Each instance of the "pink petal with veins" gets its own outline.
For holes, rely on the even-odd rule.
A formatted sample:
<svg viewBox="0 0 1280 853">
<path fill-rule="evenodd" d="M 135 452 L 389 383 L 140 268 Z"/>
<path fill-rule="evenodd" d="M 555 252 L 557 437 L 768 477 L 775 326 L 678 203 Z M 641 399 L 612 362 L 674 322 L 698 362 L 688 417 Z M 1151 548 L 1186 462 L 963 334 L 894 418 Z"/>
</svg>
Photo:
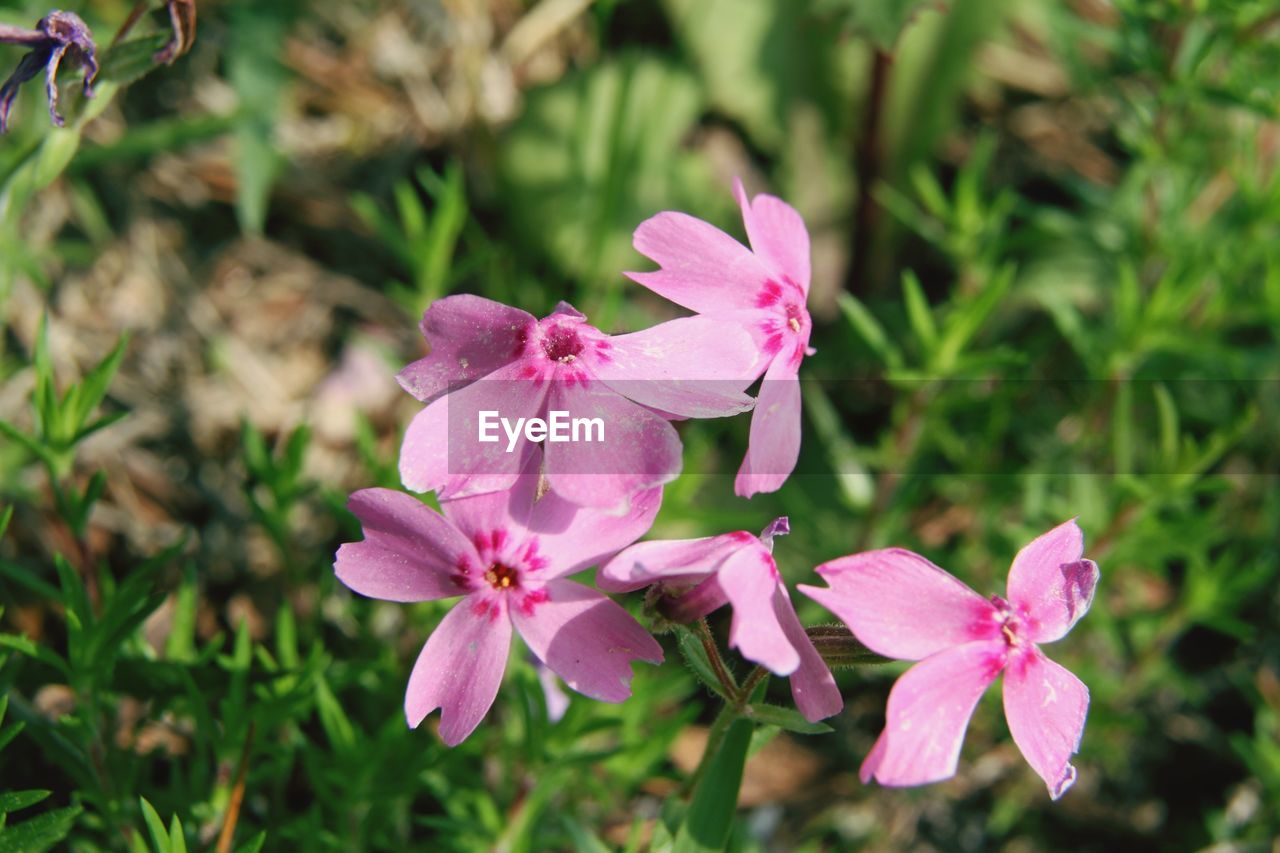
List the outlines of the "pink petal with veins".
<svg viewBox="0 0 1280 853">
<path fill-rule="evenodd" d="M 1003 692 L 1005 713 L 1012 736 L 1027 761 L 1046 783 L 1051 797 L 1056 800 L 1075 782 L 1076 772 L 1069 759 L 1079 748 L 1089 703 L 1088 688 L 1069 671 L 1049 659 L 1033 646 L 1023 652 L 1012 655 L 1005 673 Z"/>
<path fill-rule="evenodd" d="M 915 553 L 902 549 L 885 549 L 838 558 L 817 567 L 816 571 L 830 586 L 826 589 L 801 585 L 797 588 L 835 613 L 864 645 L 883 656 L 912 660 L 922 659 L 945 649 L 978 640 L 1001 638 L 1001 631 L 995 607 L 956 578 Z"/>
<path fill-rule="evenodd" d="M 1004 662 L 1005 649 L 1002 642 L 979 641 L 944 650 L 916 664 L 899 678 L 889 695 L 884 731 L 859 771 L 864 783 L 873 778 L 881 784 L 889 786 L 909 786 L 934 782 L 954 776 L 965 731 L 979 698 L 1000 672 Z"/>
<path fill-rule="evenodd" d="M 458 744 L 474 730 L 491 706 L 501 682 L 509 653 L 512 625 L 505 611 L 505 604 L 500 598 L 490 606 L 479 600 L 482 595 L 478 593 L 461 601 L 447 614 L 428 639 L 413 668 L 406 692 L 405 711 L 409 726 L 416 728 L 428 714 L 438 708 L 442 711 L 440 736 L 450 747 Z"/>
<path fill-rule="evenodd" d="M 638 659 L 656 664 L 663 661 L 662 648 L 623 608 L 599 592 L 572 581 L 554 580 L 545 587 L 546 597 L 527 610 L 512 608 L 511 616 L 517 630 L 533 652 L 574 690 L 601 701 L 621 702 L 630 696 L 631 664 Z"/>
</svg>

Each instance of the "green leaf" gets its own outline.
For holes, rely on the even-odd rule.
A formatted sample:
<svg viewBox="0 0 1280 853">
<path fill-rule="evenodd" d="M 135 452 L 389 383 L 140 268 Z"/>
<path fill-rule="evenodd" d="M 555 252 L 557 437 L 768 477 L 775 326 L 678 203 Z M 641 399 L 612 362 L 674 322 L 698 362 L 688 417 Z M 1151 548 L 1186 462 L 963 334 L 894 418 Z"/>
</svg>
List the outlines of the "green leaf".
<svg viewBox="0 0 1280 853">
<path fill-rule="evenodd" d="M 337 752 L 350 752 L 356 745 L 356 736 L 353 726 L 322 675 L 316 678 L 315 687 L 316 705 L 321 724 L 331 745 Z"/>
<path fill-rule="evenodd" d="M 171 820 L 169 831 L 170 849 L 172 853 L 187 853 L 185 837 L 181 823 L 177 814 L 174 814 Z"/>
<path fill-rule="evenodd" d="M 0 538 L 2 538 L 6 532 L 14 511 L 13 504 L 5 508 L 0 514 Z"/>
<path fill-rule="evenodd" d="M 819 441 L 825 450 L 842 497 L 849 510 L 860 511 L 870 507 L 873 501 L 875 488 L 874 480 L 865 466 L 858 457 L 856 444 L 845 430 L 839 415 L 821 383 L 816 381 L 808 381 L 802 397 L 804 406 Z"/>
<path fill-rule="evenodd" d="M 47 798 L 52 792 L 47 790 L 26 790 L 0 793 L 0 814 L 6 814 L 26 808 Z"/>
<path fill-rule="evenodd" d="M 684 626 L 678 626 L 676 630 L 680 650 L 690 668 L 700 681 L 720 697 L 728 700 L 720 681 L 699 637 L 691 630 Z"/>
<path fill-rule="evenodd" d="M 747 712 L 750 717 L 761 723 L 779 728 L 799 734 L 821 734 L 833 731 L 830 725 L 819 722 L 815 723 L 807 721 L 798 710 L 764 703 L 753 703 L 747 707 Z"/>
<path fill-rule="evenodd" d="M 0 853 L 41 853 L 59 843 L 68 835 L 77 817 L 83 810 L 82 806 L 76 805 L 50 811 L 15 825 L 6 826 L 0 834 Z"/>
<path fill-rule="evenodd" d="M 839 295 L 839 304 L 843 315 L 851 328 L 875 354 L 879 356 L 884 365 L 892 369 L 900 369 L 903 364 L 901 352 L 889 339 L 883 327 L 875 317 L 857 298 L 846 292 Z"/>
<path fill-rule="evenodd" d="M 676 838 L 674 849 L 678 853 L 699 853 L 703 851 L 723 851 L 728 842 L 737 808 L 737 800 L 753 729 L 752 723 L 748 720 L 740 718 L 733 722 L 695 789 L 691 803 Z"/>
<path fill-rule="evenodd" d="M 227 52 L 227 75 L 239 100 L 234 135 L 236 154 L 234 161 L 237 181 L 236 214 L 241 228 L 248 233 L 261 233 L 265 225 L 270 194 L 283 161 L 275 139 L 277 117 L 280 113 L 289 75 L 280 58 L 279 46 L 284 42 L 288 23 L 287 4 L 265 4 L 240 2 L 233 5 L 230 14 L 230 37 Z"/>
<path fill-rule="evenodd" d="M 816 13 L 833 12 L 841 13 L 846 26 L 867 38 L 880 50 L 891 51 L 903 30 L 911 23 L 915 16 L 931 0 L 821 0 L 815 7 Z"/>
<path fill-rule="evenodd" d="M 0 647 L 10 648 L 57 669 L 65 677 L 69 675 L 69 668 L 66 661 L 51 649 L 39 644 L 24 636 L 8 634 L 0 634 Z"/>
<path fill-rule="evenodd" d="M 157 853 L 170 853 L 171 847 L 168 833 L 161 818 L 152 805 L 143 797 L 139 797 L 140 806 L 153 844 Z"/>
<path fill-rule="evenodd" d="M 170 631 L 166 639 L 165 658 L 170 661 L 187 662 L 194 660 L 197 656 L 196 641 L 196 626 L 198 599 L 195 565 L 189 564 L 184 569 L 183 580 L 177 592 Z"/>
<path fill-rule="evenodd" d="M 788 155 L 794 155 L 796 118 L 802 111 L 816 112 L 825 117 L 845 107 L 831 71 L 846 48 L 821 27 L 815 26 L 802 2 L 756 2 L 740 0 L 663 0 L 662 4 L 682 48 L 694 62 L 713 109 L 741 124 L 756 145 L 771 152 L 789 148 Z"/>
<path fill-rule="evenodd" d="M 933 315 L 920 283 L 914 272 L 908 270 L 903 273 L 902 280 L 903 295 L 909 322 L 925 353 L 931 353 L 937 341 L 937 330 Z"/>
<path fill-rule="evenodd" d="M 266 831 L 261 831 L 248 842 L 238 848 L 237 853 L 259 853 L 264 845 L 266 840 Z"/>
<path fill-rule="evenodd" d="M 116 374 L 125 354 L 128 342 L 128 334 L 122 334 L 111 352 L 79 382 L 80 392 L 76 401 L 77 406 L 73 413 L 73 421 L 78 432 L 75 440 L 101 427 L 96 425 L 91 429 L 84 428 L 89 416 L 100 404 L 105 397 L 110 383 Z"/>
<path fill-rule="evenodd" d="M 594 286 L 589 293 L 605 301 L 622 283 L 616 271 L 634 266 L 638 260 L 630 243 L 637 224 L 662 209 L 703 209 L 705 197 L 723 196 L 727 211 L 729 195 L 711 191 L 711 179 L 704 159 L 687 151 L 686 139 L 697 126 L 704 105 L 696 77 L 679 66 L 648 56 L 625 56 L 568 76 L 551 86 L 529 92 L 524 113 L 504 135 L 498 164 L 515 233 L 529 235 L 531 249 L 548 255 L 562 271 Z M 612 321 L 590 304 L 579 304 L 597 324 L 607 329 Z"/>
</svg>

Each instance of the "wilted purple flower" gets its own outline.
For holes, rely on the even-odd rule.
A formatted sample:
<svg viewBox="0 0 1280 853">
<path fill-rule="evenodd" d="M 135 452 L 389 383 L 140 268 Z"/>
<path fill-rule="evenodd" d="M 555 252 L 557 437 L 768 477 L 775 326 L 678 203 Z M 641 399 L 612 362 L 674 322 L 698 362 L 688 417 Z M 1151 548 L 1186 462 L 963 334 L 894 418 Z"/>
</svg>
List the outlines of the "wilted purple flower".
<svg viewBox="0 0 1280 853">
<path fill-rule="evenodd" d="M 21 85 L 33 78 L 44 68 L 50 115 L 55 126 L 63 126 L 64 120 L 57 110 L 58 97 L 57 74 L 63 66 L 73 69 L 84 67 L 84 92 L 86 97 L 93 97 L 92 84 L 98 72 L 95 44 L 90 29 L 79 16 L 71 12 L 53 11 L 39 21 L 34 30 L 0 25 L 0 42 L 27 46 L 32 49 L 19 63 L 12 75 L 0 87 L 0 134 L 7 131 L 9 113 Z"/>
</svg>

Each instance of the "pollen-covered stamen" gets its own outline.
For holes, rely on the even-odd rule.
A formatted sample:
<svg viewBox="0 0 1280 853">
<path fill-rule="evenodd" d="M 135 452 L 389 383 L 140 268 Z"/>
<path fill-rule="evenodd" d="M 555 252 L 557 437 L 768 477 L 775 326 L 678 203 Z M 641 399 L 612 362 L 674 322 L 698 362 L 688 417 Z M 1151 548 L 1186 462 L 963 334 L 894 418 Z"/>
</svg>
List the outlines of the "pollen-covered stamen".
<svg viewBox="0 0 1280 853">
<path fill-rule="evenodd" d="M 493 562 L 484 574 L 484 579 L 494 589 L 500 591 L 519 587 L 519 573 L 516 569 L 501 562 Z"/>
<path fill-rule="evenodd" d="M 543 352 L 550 360 L 565 364 L 571 363 L 576 360 L 584 348 L 583 342 L 575 329 L 562 325 L 556 325 L 545 331 L 542 343 Z"/>
<path fill-rule="evenodd" d="M 793 303 L 787 303 L 786 308 L 787 324 L 793 332 L 798 333 L 801 331 L 803 323 L 801 318 L 803 309 Z"/>
</svg>

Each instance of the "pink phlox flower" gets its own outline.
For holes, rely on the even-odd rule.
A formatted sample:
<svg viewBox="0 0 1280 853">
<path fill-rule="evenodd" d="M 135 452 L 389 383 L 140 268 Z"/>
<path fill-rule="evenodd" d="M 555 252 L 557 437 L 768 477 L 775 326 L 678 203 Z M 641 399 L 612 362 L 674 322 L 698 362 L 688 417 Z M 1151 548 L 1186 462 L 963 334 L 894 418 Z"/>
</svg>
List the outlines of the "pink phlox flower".
<svg viewBox="0 0 1280 853">
<path fill-rule="evenodd" d="M 843 703 L 834 679 L 800 623 L 772 555 L 773 537 L 790 532 L 786 517 L 773 521 L 759 537 L 745 531 L 697 539 L 641 542 L 621 552 L 598 571 L 597 584 L 606 591 L 624 592 L 659 583 L 665 590 L 682 592 L 668 612 L 676 621 L 693 621 L 728 603 L 733 609 L 728 643 L 745 657 L 779 675 L 789 676 L 794 699 L 805 718 L 813 722 L 839 713 Z"/>
<path fill-rule="evenodd" d="M 901 549 L 885 549 L 835 559 L 816 568 L 829 588 L 798 587 L 836 614 L 868 649 L 889 657 L 920 661 L 899 678 L 889 695 L 885 728 L 861 767 L 861 778 L 892 786 L 920 785 L 948 778 L 955 773 L 964 732 L 980 697 L 999 674 L 1004 673 L 1003 699 L 1006 718 L 1015 743 L 1056 800 L 1075 782 L 1076 770 L 1068 760 L 1079 748 L 1089 701 L 1088 689 L 1072 673 L 1045 657 L 1038 645 L 1060 640 L 1089 609 L 1099 576 L 1096 563 L 1083 558 L 1083 534 L 1073 519 L 1038 537 L 1017 553 L 1008 576 L 1007 598 L 984 599 L 956 578 L 915 553 Z"/>
<path fill-rule="evenodd" d="M 775 196 L 760 194 L 748 200 L 740 180 L 735 180 L 735 194 L 742 211 L 750 249 L 711 224 L 680 212 L 662 212 L 641 223 L 634 233 L 633 247 L 660 265 L 659 271 L 625 274 L 662 296 L 705 317 L 735 321 L 750 333 L 757 348 L 753 376 L 764 376 L 750 429 L 748 450 L 736 477 L 735 492 L 742 497 L 778 490 L 796 467 L 801 439 L 801 398 L 797 371 L 804 357 L 814 352 L 809 346 L 812 323 L 806 306 L 810 284 L 810 243 L 803 220 L 793 208 Z"/>
<path fill-rule="evenodd" d="M 585 316 L 565 303 L 540 321 L 524 311 L 473 295 L 455 295 L 434 302 L 425 313 L 421 326 L 431 354 L 407 366 L 397 377 L 403 387 L 428 406 L 408 425 L 401 452 L 400 469 L 403 485 L 414 491 L 436 490 L 441 500 L 509 488 L 531 453 L 540 457 L 548 488 L 577 505 L 623 510 L 632 494 L 672 481 L 682 468 L 681 444 L 670 417 L 722 417 L 748 410 L 755 402 L 744 393 L 755 356 L 751 337 L 733 323 L 703 318 L 679 318 L 636 333 L 610 336 L 590 325 Z M 496 443 L 479 442 L 480 413 L 490 411 L 514 424 L 518 418 L 547 420 L 549 411 L 569 412 L 571 417 L 601 420 L 604 440 L 534 444 L 521 435 L 513 453 L 500 430 Z"/>
<path fill-rule="evenodd" d="M 406 718 L 413 728 L 438 707 L 442 712 L 440 734 L 446 744 L 455 746 L 473 731 L 493 703 L 506 666 L 512 632 L 518 632 L 534 655 L 574 690 L 601 701 L 619 702 L 629 697 L 632 661 L 662 662 L 661 646 L 624 609 L 600 592 L 564 577 L 596 564 L 631 543 L 649 528 L 661 502 L 660 488 L 637 494 L 622 516 L 578 507 L 551 493 L 537 498 L 538 475 L 527 469 L 509 492 L 492 492 L 445 502 L 439 514 L 405 493 L 384 489 L 366 489 L 352 494 L 348 507 L 363 523 L 365 540 L 340 546 L 334 568 L 341 582 L 364 596 L 408 603 L 462 596 L 430 635 L 409 677 L 405 703 Z"/>
</svg>

